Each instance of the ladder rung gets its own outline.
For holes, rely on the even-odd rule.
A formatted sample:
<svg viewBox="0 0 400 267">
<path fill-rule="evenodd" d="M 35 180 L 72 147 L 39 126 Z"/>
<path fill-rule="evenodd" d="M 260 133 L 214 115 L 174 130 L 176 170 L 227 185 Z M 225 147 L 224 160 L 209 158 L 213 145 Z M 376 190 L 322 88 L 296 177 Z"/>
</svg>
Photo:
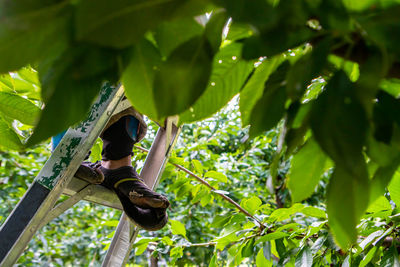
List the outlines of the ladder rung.
<svg viewBox="0 0 400 267">
<path fill-rule="evenodd" d="M 117 209 L 122 210 L 122 206 L 118 198 L 115 193 L 103 186 L 99 185 L 94 185 L 92 194 L 87 196 L 83 198 L 83 200 L 113 208 Z M 71 181 L 65 189 L 64 188 L 63 194 L 70 196 L 74 195 L 88 185 L 86 181 L 73 177 Z"/>
</svg>

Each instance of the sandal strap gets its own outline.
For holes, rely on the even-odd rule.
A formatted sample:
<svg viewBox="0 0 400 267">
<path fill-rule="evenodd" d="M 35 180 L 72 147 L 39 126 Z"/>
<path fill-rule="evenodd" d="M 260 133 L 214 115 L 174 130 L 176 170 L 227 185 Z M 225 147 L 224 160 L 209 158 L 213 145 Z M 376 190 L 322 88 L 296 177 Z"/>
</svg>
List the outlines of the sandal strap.
<svg viewBox="0 0 400 267">
<path fill-rule="evenodd" d="M 116 188 L 122 183 L 130 181 L 138 181 L 142 183 L 144 182 L 141 179 L 137 178 L 125 178 L 123 179 L 122 179 L 118 181 L 114 184 L 114 188 Z"/>
</svg>

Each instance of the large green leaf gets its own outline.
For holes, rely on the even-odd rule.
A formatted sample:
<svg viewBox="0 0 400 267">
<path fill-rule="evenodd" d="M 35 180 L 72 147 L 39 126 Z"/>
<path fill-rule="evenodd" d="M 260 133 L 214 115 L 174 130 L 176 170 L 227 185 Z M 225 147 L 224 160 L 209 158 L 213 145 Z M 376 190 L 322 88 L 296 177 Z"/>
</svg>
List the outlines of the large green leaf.
<svg viewBox="0 0 400 267">
<path fill-rule="evenodd" d="M 32 135 L 28 141 L 28 145 L 32 145 L 44 140 L 49 137 L 58 134 L 73 124 L 78 122 L 84 118 L 98 92 L 99 92 L 103 82 L 109 80 L 116 80 L 115 75 L 118 66 L 116 52 L 112 50 L 84 46 L 80 46 L 67 51 L 62 57 L 57 60 L 47 73 L 42 76 L 42 91 L 45 102 L 45 107 Z"/>
<path fill-rule="evenodd" d="M 269 77 L 283 61 L 283 57 L 279 56 L 270 59 L 266 59 L 262 61 L 256 69 L 254 73 L 244 87 L 240 94 L 240 109 L 242 121 L 243 126 L 250 124 L 250 117 L 252 113 L 253 108 L 256 104 L 259 99 L 263 96 L 265 82 L 267 81 Z"/>
<path fill-rule="evenodd" d="M 250 137 L 254 137 L 272 128 L 280 121 L 283 116 L 285 111 L 286 93 L 284 83 L 289 64 L 290 63 L 286 62 L 278 68 L 269 78 L 265 84 L 265 88 L 262 97 L 259 99 L 251 112 L 250 121 L 251 126 L 249 134 L 250 134 Z"/>
<path fill-rule="evenodd" d="M 23 123 L 30 125 L 34 125 L 39 114 L 40 110 L 37 106 L 28 100 L 18 95 L 5 92 L 0 92 L 0 113 L 2 113 L 8 117 L 18 120 Z"/>
<path fill-rule="evenodd" d="M 0 145 L 2 148 L 15 150 L 19 150 L 22 148 L 22 144 L 17 134 L 16 133 L 8 123 L 0 116 Z"/>
<path fill-rule="evenodd" d="M 153 88 L 154 98 L 159 117 L 179 114 L 189 108 L 200 96 L 204 91 L 208 85 L 211 72 L 212 62 L 212 53 L 210 45 L 208 41 L 203 35 L 199 37 L 195 37 L 184 43 L 175 49 L 167 60 L 161 64 L 160 69 L 155 76 Z"/>
<path fill-rule="evenodd" d="M 186 1 L 182 0 L 117 0 L 113 1 L 101 0 L 87 0 L 80 1 L 77 7 L 76 19 L 77 39 L 87 41 L 106 46 L 110 46 L 119 48 L 126 47 L 140 40 L 147 31 L 154 28 L 164 20 L 181 16 L 193 17 L 193 15 L 200 14 L 206 10 L 207 6 L 207 1 L 202 2 L 197 0 Z"/>
<path fill-rule="evenodd" d="M 180 115 L 181 122 L 190 122 L 203 119 L 216 112 L 232 98 L 233 96 L 239 92 L 253 68 L 253 64 L 251 62 L 243 61 L 240 57 L 242 44 L 234 43 L 221 48 L 220 51 L 214 56 L 213 65 L 210 81 L 205 91 L 191 107 L 191 108 Z"/>
<path fill-rule="evenodd" d="M 122 81 L 125 88 L 125 93 L 134 107 L 139 111 L 154 120 L 158 120 L 159 119 L 157 111 L 153 89 L 154 76 L 161 63 L 161 56 L 152 43 L 146 40 L 144 40 L 133 47 L 132 51 L 131 60 L 128 66 L 122 76 Z"/>
<path fill-rule="evenodd" d="M 16 70 L 30 63 L 34 63 L 38 60 L 65 49 L 69 36 L 68 26 L 70 10 L 68 6 L 68 2 L 35 0 L 31 1 L 24 0 L 22 1 L 0 1 L 0 22 L 0 73 Z"/>
<path fill-rule="evenodd" d="M 190 17 L 170 21 L 166 21 L 158 26 L 155 32 L 154 36 L 161 54 L 167 58 L 173 50 L 183 43 L 198 35 L 201 35 L 204 31 L 204 27 L 199 24 L 194 18 Z"/>
<path fill-rule="evenodd" d="M 356 227 L 359 222 L 359 220 L 367 208 L 369 200 L 369 183 L 367 174 L 356 177 L 345 168 L 341 166 L 336 166 L 329 183 L 327 190 L 327 209 L 329 225 L 334 235 L 335 239 L 341 248 L 346 249 L 357 240 L 357 232 Z M 366 169 L 365 164 L 360 159 L 359 164 L 364 166 L 359 166 L 359 169 Z"/>
<path fill-rule="evenodd" d="M 292 160 L 290 172 L 288 180 L 288 187 L 291 193 L 292 198 L 293 202 L 298 202 L 303 200 L 310 196 L 314 192 L 315 188 L 318 184 L 325 169 L 326 161 L 327 163 L 328 158 L 313 139 L 309 139 L 305 145 L 301 149 L 297 154 L 295 154 Z"/>
<path fill-rule="evenodd" d="M 329 81 L 325 91 L 321 94 L 315 102 L 312 108 L 310 122 L 313 133 L 316 140 L 324 151 L 338 164 L 347 169 L 349 173 L 353 173 L 356 177 L 358 173 L 364 170 L 359 171 L 358 165 L 362 149 L 366 140 L 366 133 L 368 125 L 366 115 L 362 105 L 356 98 L 355 93 L 354 84 L 350 82 L 345 73 L 340 71 Z"/>
</svg>

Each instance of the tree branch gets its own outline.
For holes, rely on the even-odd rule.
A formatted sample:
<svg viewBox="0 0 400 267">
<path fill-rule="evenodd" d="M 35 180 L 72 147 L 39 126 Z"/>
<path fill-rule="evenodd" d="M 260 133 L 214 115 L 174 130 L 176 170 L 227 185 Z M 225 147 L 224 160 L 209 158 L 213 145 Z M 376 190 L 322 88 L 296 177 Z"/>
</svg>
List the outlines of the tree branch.
<svg viewBox="0 0 400 267">
<path fill-rule="evenodd" d="M 266 228 L 264 224 L 259 220 L 252 215 L 246 210 L 240 206 L 240 205 L 229 197 L 217 191 L 217 189 L 212 186 L 206 181 L 195 174 L 189 170 L 180 165 L 173 163 L 169 163 L 175 166 L 177 168 L 183 171 L 188 174 L 207 187 L 214 193 L 220 196 L 227 201 L 236 207 L 237 209 L 248 217 L 252 218 L 254 220 L 258 223 L 260 228 L 262 229 Z M 148 150 L 144 148 L 139 146 L 134 147 L 144 152 L 148 152 Z"/>
</svg>

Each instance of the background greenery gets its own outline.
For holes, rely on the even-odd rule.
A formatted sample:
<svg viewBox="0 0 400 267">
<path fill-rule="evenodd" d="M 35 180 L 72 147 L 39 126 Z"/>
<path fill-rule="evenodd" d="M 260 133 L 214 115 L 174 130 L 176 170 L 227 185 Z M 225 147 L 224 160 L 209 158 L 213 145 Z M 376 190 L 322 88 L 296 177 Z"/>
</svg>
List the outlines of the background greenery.
<svg viewBox="0 0 400 267">
<path fill-rule="evenodd" d="M 241 262 L 262 266 L 295 264 L 301 266 L 336 264 L 364 266 L 374 264 L 389 266 L 399 265 L 397 250 L 397 207 L 399 202 L 400 126 L 399 40 L 400 32 L 400 3 L 395 0 L 325 0 L 253 0 L 174 0 L 170 1 L 150 0 L 82 1 L 34 0 L 2 1 L 0 5 L 0 143 L 4 177 L 2 181 L 3 220 L 24 190 L 21 186 L 31 180 L 49 152 L 40 143 L 82 119 L 104 81 L 122 82 L 132 104 L 153 121 L 162 122 L 167 116 L 178 115 L 183 126 L 182 136 L 170 162 L 184 166 L 213 187 L 212 192 L 172 165 L 167 167 L 161 189 L 183 206 L 173 205 L 169 228 L 137 242 L 137 262 L 144 261 L 148 256 L 140 254 L 149 246 L 161 261 L 173 264 L 237 265 Z M 73 242 L 62 252 L 56 250 L 55 238 L 36 239 L 35 255 L 26 254 L 20 261 L 34 262 L 31 257 L 58 265 L 55 255 L 66 255 L 66 262 L 87 264 L 98 261 L 107 245 L 105 238 L 113 227 L 91 220 L 84 222 L 72 212 L 64 216 L 81 227 L 62 227 L 69 235 L 68 229 L 91 227 L 96 230 L 78 235 L 80 242 Z M 221 197 L 228 195 L 250 213 L 245 215 Z M 193 124 L 214 114 L 233 98 L 233 103 L 211 119 Z M 80 246 L 93 237 L 94 232 L 101 239 L 96 245 Z M 115 225 L 118 215 L 106 210 L 111 225 Z M 85 212 L 90 206 L 79 204 L 74 212 Z M 137 153 L 137 162 L 143 160 L 145 154 Z M 58 244 L 63 248 L 72 237 Z M 149 147 L 150 135 L 142 146 Z M 72 253 L 83 253 L 71 258 Z M 97 207 L 95 213 L 104 211 Z"/>
</svg>

